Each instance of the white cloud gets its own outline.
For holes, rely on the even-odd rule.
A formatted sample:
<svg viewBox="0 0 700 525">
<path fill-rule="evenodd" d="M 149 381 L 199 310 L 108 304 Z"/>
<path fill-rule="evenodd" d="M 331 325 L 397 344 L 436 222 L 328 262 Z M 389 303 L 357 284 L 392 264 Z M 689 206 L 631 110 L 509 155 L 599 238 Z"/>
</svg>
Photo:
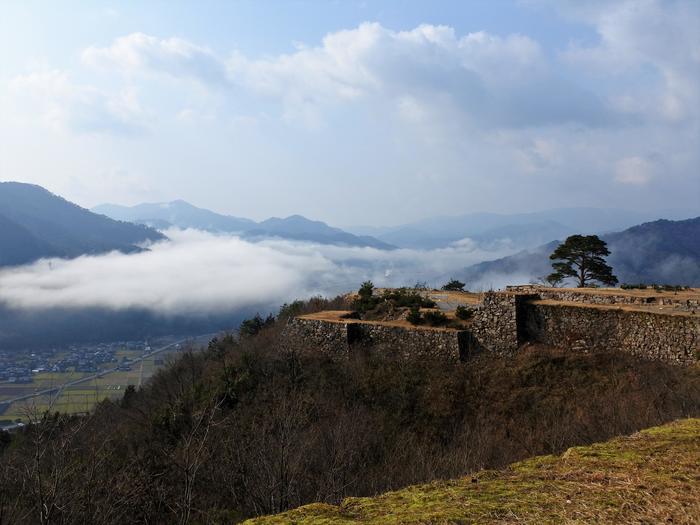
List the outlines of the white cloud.
<svg viewBox="0 0 700 525">
<path fill-rule="evenodd" d="M 606 111 L 595 96 L 569 85 L 552 71 L 537 42 L 524 35 L 495 36 L 484 32 L 470 33 L 460 37 L 450 26 L 421 25 L 410 31 L 393 31 L 377 23 L 363 23 L 357 28 L 328 34 L 319 47 L 301 47 L 293 53 L 265 59 L 250 59 L 237 52 L 228 62 L 230 80 L 260 94 L 282 98 L 288 115 L 308 114 L 333 104 L 355 102 L 371 97 L 389 102 L 396 101 L 400 115 L 412 121 L 422 121 L 429 111 L 490 125 L 516 126 L 575 121 L 594 125 L 607 119 Z"/>
<path fill-rule="evenodd" d="M 562 56 L 571 63 L 600 71 L 609 79 L 618 76 L 643 73 L 643 68 L 653 68 L 660 79 L 656 91 L 649 80 L 645 80 L 645 92 L 617 93 L 617 107 L 659 117 L 672 121 L 687 119 L 691 115 L 697 117 L 700 100 L 698 92 L 698 81 L 700 74 L 700 4 L 695 0 L 626 0 L 613 3 L 565 3 L 568 13 L 594 25 L 600 37 L 600 42 L 593 46 L 572 45 Z M 635 89 L 633 83 L 626 88 Z"/>
<path fill-rule="evenodd" d="M 597 125 L 608 119 L 607 110 L 594 95 L 569 84 L 552 70 L 538 43 L 529 37 L 516 34 L 503 37 L 476 31 L 459 37 L 451 27 L 424 24 L 407 31 L 390 30 L 377 23 L 363 23 L 356 28 L 334 32 L 325 36 L 320 46 L 310 47 L 298 44 L 294 52 L 265 58 L 252 58 L 235 51 L 227 61 L 222 59 L 206 48 L 180 38 L 160 39 L 150 35 L 135 33 L 116 39 L 108 48 L 90 47 L 82 52 L 83 63 L 103 69 L 112 69 L 128 73 L 156 73 L 182 79 L 194 79 L 205 85 L 225 86 L 230 90 L 239 85 L 255 94 L 281 100 L 284 107 L 282 116 L 288 120 L 299 120 L 317 128 L 324 121 L 323 115 L 329 108 L 370 99 L 381 101 L 378 106 L 398 107 L 400 115 L 414 121 L 423 119 L 429 112 L 438 112 L 442 118 L 464 119 L 495 126 L 523 126 L 575 121 Z"/>
<path fill-rule="evenodd" d="M 23 117 L 38 118 L 45 124 L 56 129 L 68 129 L 80 133 L 132 133 L 141 129 L 143 125 L 144 113 L 133 88 L 127 88 L 115 95 L 108 94 L 92 86 L 77 84 L 71 81 L 66 71 L 50 70 L 18 76 L 11 80 L 9 86 L 13 99 L 13 111 Z"/>
<path fill-rule="evenodd" d="M 654 173 L 654 166 L 649 160 L 636 156 L 620 159 L 615 165 L 615 181 L 623 184 L 643 186 L 647 184 L 652 180 Z"/>
<path fill-rule="evenodd" d="M 190 108 L 184 108 L 177 113 L 176 117 L 175 117 L 177 121 L 189 124 L 197 124 L 205 122 L 213 122 L 215 119 L 214 115 L 204 113 L 196 109 Z"/>
<path fill-rule="evenodd" d="M 148 252 L 129 255 L 114 253 L 98 256 L 86 256 L 71 260 L 44 260 L 28 266 L 0 271 L 0 301 L 13 307 L 26 309 L 99 307 L 112 309 L 143 308 L 160 314 L 221 312 L 240 308 L 265 306 L 317 294 L 333 294 L 353 289 L 365 279 L 373 279 L 377 285 L 407 285 L 457 270 L 486 258 L 497 258 L 510 252 L 504 248 L 485 252 L 466 239 L 452 247 L 428 252 L 409 250 L 384 251 L 368 248 L 355 248 L 276 240 L 252 243 L 230 236 L 217 236 L 193 230 L 181 231 L 168 231 L 171 240 L 153 245 Z"/>
<path fill-rule="evenodd" d="M 537 173 L 542 170 L 549 169 L 554 165 L 558 165 L 560 161 L 560 154 L 559 147 L 553 139 L 547 139 L 540 137 L 534 137 L 528 144 L 516 151 L 515 157 L 523 172 L 530 174 Z"/>
<path fill-rule="evenodd" d="M 599 41 L 571 47 L 563 57 L 544 45 L 562 35 L 536 41 L 540 35 L 461 33 L 447 26 L 423 25 L 401 31 L 373 22 L 330 33 L 320 41 L 294 45 L 287 53 L 267 55 L 216 52 L 211 43 L 133 33 L 84 50 L 82 66 L 69 72 L 40 70 L 17 78 L 10 92 L 0 84 L 0 137 L 6 145 L 2 169 L 13 177 L 40 183 L 87 205 L 115 199 L 130 203 L 183 197 L 236 214 L 261 219 L 268 215 L 302 213 L 336 223 L 400 223 L 431 215 L 520 209 L 552 203 L 561 206 L 628 206 L 628 192 L 634 192 L 636 207 L 695 207 L 698 193 L 700 80 L 697 24 L 700 2 L 639 0 L 632 2 L 568 2 L 580 35 L 593 28 L 601 35 Z M 86 138 L 84 134 L 130 134 L 144 130 L 137 141 Z M 652 171 L 620 163 L 621 159 L 638 156 L 652 164 Z M 110 182 L 102 183 L 104 166 L 124 168 Z M 37 122 L 76 133 L 57 134 L 40 129 Z"/>
<path fill-rule="evenodd" d="M 402 96 L 397 101 L 397 108 L 401 118 L 409 122 L 420 123 L 426 120 L 428 112 L 421 102 L 410 96 Z"/>
<path fill-rule="evenodd" d="M 178 38 L 161 39 L 141 33 L 133 33 L 116 39 L 109 47 L 88 47 L 82 53 L 81 57 L 84 64 L 101 69 L 116 69 L 126 73 L 145 72 L 166 74 L 176 78 L 187 78 L 207 83 L 226 84 L 226 76 L 223 65 L 210 50 L 196 45 L 186 40 Z"/>
</svg>

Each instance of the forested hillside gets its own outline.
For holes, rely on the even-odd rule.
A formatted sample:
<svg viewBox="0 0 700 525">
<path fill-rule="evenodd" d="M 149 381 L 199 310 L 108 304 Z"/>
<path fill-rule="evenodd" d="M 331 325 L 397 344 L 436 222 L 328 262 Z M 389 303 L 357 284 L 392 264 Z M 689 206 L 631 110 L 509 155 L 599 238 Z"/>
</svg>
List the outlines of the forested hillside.
<svg viewBox="0 0 700 525">
<path fill-rule="evenodd" d="M 138 245 L 147 241 L 155 241 L 165 239 L 163 235 L 148 227 L 114 220 L 91 212 L 47 191 L 39 186 L 14 182 L 1 182 L 0 187 L 0 265 L 12 265 L 28 263 L 43 257 L 74 257 L 116 250 L 127 252 L 140 251 Z"/>
<path fill-rule="evenodd" d="M 507 359 L 484 355 L 464 363 L 398 359 L 372 348 L 350 360 L 333 359 L 308 346 L 292 347 L 279 335 L 288 315 L 343 307 L 344 302 L 319 300 L 284 307 L 277 319 L 257 324 L 240 339 L 227 335 L 212 341 L 204 352 L 186 354 L 137 391 L 129 389 L 120 403 L 102 402 L 89 417 L 70 417 L 54 414 L 32 414 L 37 423 L 0 442 L 0 514 L 7 523 L 82 522 L 99 524 L 132 522 L 181 523 L 233 522 L 254 516 L 279 512 L 311 502 L 338 503 L 348 496 L 369 496 L 421 482 L 456 477 L 484 468 L 497 468 L 533 455 L 559 453 L 571 446 L 587 444 L 675 419 L 700 415 L 700 371 L 613 353 L 580 354 L 539 347 L 524 348 L 517 356 Z"/>
</svg>

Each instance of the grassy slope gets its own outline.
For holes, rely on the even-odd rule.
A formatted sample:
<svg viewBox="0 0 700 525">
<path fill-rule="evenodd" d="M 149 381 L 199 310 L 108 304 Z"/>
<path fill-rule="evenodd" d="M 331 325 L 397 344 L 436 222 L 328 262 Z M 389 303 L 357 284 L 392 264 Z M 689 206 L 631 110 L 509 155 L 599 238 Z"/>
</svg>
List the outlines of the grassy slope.
<svg viewBox="0 0 700 525">
<path fill-rule="evenodd" d="M 688 419 L 649 429 L 633 435 L 590 446 L 572 448 L 560 456 L 541 456 L 514 464 L 504 470 L 480 472 L 472 477 L 410 487 L 371 498 L 347 498 L 338 506 L 323 504 L 308 505 L 280 515 L 258 518 L 247 523 L 259 525 L 296 523 L 312 525 L 358 523 L 455 523 L 696 523 L 700 523 L 700 419 Z"/>
</svg>

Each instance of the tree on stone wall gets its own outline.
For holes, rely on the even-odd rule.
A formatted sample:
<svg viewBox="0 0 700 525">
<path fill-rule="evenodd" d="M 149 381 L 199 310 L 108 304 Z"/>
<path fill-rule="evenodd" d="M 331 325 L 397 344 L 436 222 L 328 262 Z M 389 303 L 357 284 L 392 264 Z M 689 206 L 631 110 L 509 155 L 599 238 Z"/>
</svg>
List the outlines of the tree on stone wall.
<svg viewBox="0 0 700 525">
<path fill-rule="evenodd" d="M 564 243 L 560 244 L 550 256 L 554 271 L 546 279 L 551 282 L 557 282 L 570 277 L 576 279 L 579 287 L 585 287 L 597 281 L 605 285 L 614 286 L 618 281 L 617 277 L 612 273 L 612 269 L 606 262 L 604 258 L 610 254 L 605 242 L 595 235 L 586 236 L 578 235 L 572 235 L 566 239 Z"/>
</svg>

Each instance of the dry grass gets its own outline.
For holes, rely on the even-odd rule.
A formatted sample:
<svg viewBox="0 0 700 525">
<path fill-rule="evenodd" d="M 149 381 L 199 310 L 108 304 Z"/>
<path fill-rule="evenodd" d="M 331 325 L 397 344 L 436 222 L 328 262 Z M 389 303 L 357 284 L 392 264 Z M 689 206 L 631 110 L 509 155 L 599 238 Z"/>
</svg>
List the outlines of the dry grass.
<svg viewBox="0 0 700 525">
<path fill-rule="evenodd" d="M 332 323 L 345 324 L 363 324 L 387 326 L 396 327 L 414 330 L 443 331 L 451 331 L 460 330 L 464 328 L 443 327 L 439 327 L 422 324 L 420 325 L 414 325 L 405 320 L 363 320 L 343 318 L 350 312 L 341 310 L 329 310 L 298 316 L 299 319 L 318 320 Z M 450 320 L 457 320 L 453 312 L 443 312 Z M 420 310 L 424 312 L 429 310 L 424 308 Z"/>
<path fill-rule="evenodd" d="M 641 297 L 645 298 L 652 297 L 660 297 L 667 298 L 672 297 L 680 300 L 695 299 L 700 299 L 700 288 L 690 288 L 685 290 L 673 291 L 656 290 L 651 287 L 644 289 L 632 289 L 610 288 L 557 288 L 556 291 L 570 291 L 592 295 L 609 295 L 620 296 Z"/>
<path fill-rule="evenodd" d="M 598 304 L 569 301 L 561 301 L 549 299 L 543 300 L 534 300 L 529 303 L 537 305 L 537 304 L 590 309 L 627 311 L 634 312 L 643 312 L 662 315 L 688 317 L 696 319 L 700 318 L 700 311 L 686 311 L 674 309 L 672 305 L 658 305 L 654 304 L 646 305 L 624 304 Z"/>
<path fill-rule="evenodd" d="M 439 524 L 494 523 L 570 524 L 597 523 L 637 524 L 642 523 L 666 523 L 681 524 L 700 523 L 700 419 L 687 419 L 643 431 L 633 435 L 590 446 L 572 448 L 560 456 L 540 456 L 513 465 L 504 470 L 480 472 L 471 477 L 416 486 L 370 498 L 347 498 L 340 505 L 312 504 L 283 514 L 250 520 L 250 525 L 297 524 L 317 525 L 358 523 L 377 524 L 391 523 L 396 524 L 422 523 Z"/>
</svg>

